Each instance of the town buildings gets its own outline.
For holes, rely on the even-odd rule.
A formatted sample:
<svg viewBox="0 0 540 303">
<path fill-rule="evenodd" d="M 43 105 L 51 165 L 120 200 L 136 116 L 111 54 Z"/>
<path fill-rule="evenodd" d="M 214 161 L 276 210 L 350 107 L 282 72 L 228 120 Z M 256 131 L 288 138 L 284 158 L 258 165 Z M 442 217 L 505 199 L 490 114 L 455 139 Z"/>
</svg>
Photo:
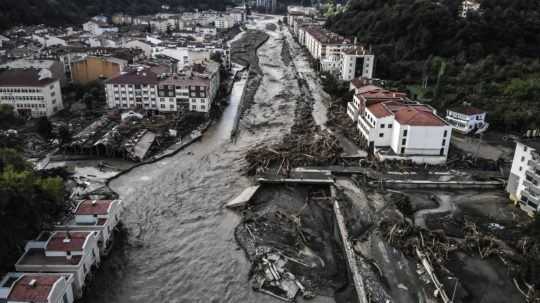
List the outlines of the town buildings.
<svg viewBox="0 0 540 303">
<path fill-rule="evenodd" d="M 120 216 L 122 209 L 122 200 L 81 200 L 74 211 L 74 220 L 63 225 L 59 225 L 55 227 L 56 230 L 65 231 L 94 231 L 98 232 L 98 245 L 101 255 L 107 255 L 112 245 L 114 228 L 115 229 L 120 221 Z"/>
<path fill-rule="evenodd" d="M 509 178 L 506 189 L 509 194 L 511 200 L 523 210 L 532 216 L 540 210 L 540 136 L 540 130 L 534 130 L 532 138 L 527 138 L 517 141 Z"/>
<path fill-rule="evenodd" d="M 0 282 L 0 302 L 13 303 L 70 303 L 74 302 L 74 296 L 72 286 L 75 277 L 71 274 L 53 273 L 30 273 L 10 272 L 5 275 Z"/>
<path fill-rule="evenodd" d="M 488 124 L 486 122 L 486 112 L 480 109 L 467 105 L 461 106 L 449 109 L 447 111 L 446 119 L 453 128 L 457 131 L 464 134 L 473 133 L 479 130 L 486 128 Z"/>
<path fill-rule="evenodd" d="M 82 296 L 84 288 L 92 273 L 100 263 L 100 257 L 98 245 L 99 233 L 95 231 L 78 232 L 62 231 L 56 231 L 54 232 L 42 232 L 36 240 L 30 241 L 26 244 L 25 251 L 15 265 L 15 269 L 19 272 L 26 272 L 30 273 L 35 272 L 68 273 L 73 274 L 74 278 L 73 289 L 76 299 Z"/>
<path fill-rule="evenodd" d="M 288 17 L 294 35 L 297 36 L 299 43 L 305 46 L 313 58 L 319 63 L 321 70 L 332 74 L 342 81 L 350 81 L 357 77 L 372 78 L 375 65 L 375 56 L 366 48 L 342 36 L 327 30 L 317 23 L 309 22 L 305 23 L 303 18 L 295 18 L 296 13 Z"/>
<path fill-rule="evenodd" d="M 359 132 L 370 152 L 379 160 L 409 160 L 418 164 L 442 164 L 446 162 L 451 136 L 452 129 L 443 119 L 439 117 L 434 109 L 429 106 L 411 100 L 403 93 L 389 91 L 373 85 L 368 85 L 357 90 L 352 101 L 348 103 L 347 113 L 352 120 L 357 122 Z"/>
<path fill-rule="evenodd" d="M 0 73 L 0 104 L 6 104 L 11 105 L 16 113 L 24 117 L 49 117 L 63 109 L 63 103 L 59 80 L 53 77 L 49 69 L 10 69 Z"/>
</svg>

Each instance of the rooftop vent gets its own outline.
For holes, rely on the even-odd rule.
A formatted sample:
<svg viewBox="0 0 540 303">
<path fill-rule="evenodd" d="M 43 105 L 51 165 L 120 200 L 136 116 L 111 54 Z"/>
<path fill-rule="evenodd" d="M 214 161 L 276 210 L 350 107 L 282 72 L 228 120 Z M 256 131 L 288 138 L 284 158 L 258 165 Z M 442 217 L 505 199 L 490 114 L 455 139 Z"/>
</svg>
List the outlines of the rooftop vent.
<svg viewBox="0 0 540 303">
<path fill-rule="evenodd" d="M 37 282 L 37 280 L 35 279 L 31 279 L 28 284 L 29 287 L 34 288 L 36 286 Z"/>
</svg>

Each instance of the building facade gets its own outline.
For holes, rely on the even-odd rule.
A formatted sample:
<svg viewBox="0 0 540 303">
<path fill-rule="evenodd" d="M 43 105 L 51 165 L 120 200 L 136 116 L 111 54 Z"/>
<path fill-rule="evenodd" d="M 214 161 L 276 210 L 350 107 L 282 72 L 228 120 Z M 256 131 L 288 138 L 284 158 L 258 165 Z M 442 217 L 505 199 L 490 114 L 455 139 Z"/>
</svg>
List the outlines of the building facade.
<svg viewBox="0 0 540 303">
<path fill-rule="evenodd" d="M 511 169 L 506 189 L 512 201 L 531 216 L 540 211 L 540 138 L 536 137 L 537 138 L 525 139 L 517 142 Z M 540 131 L 536 131 L 536 135 L 540 135 Z"/>
<path fill-rule="evenodd" d="M 459 106 L 461 107 L 452 108 L 447 110 L 446 120 L 450 123 L 455 130 L 459 132 L 464 134 L 473 133 L 479 130 L 487 127 L 486 118 L 487 113 L 485 111 L 469 106 Z"/>
<path fill-rule="evenodd" d="M 32 69 L 12 69 L 0 73 L 0 104 L 4 104 L 11 105 L 17 114 L 24 117 L 31 117 L 35 118 L 42 117 L 49 117 L 63 109 L 63 102 L 59 79 L 53 78 L 51 72 L 45 69 L 40 70 Z"/>
</svg>

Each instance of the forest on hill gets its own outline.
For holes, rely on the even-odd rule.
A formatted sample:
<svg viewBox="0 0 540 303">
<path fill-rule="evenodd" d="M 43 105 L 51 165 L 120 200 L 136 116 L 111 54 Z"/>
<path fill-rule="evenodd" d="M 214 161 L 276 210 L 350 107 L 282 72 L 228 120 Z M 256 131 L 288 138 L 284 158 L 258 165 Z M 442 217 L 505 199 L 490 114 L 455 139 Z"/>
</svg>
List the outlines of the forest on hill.
<svg viewBox="0 0 540 303">
<path fill-rule="evenodd" d="M 205 9 L 224 10 L 227 5 L 231 5 L 232 1 L 222 0 L 0 0 L 0 30 L 6 29 L 14 25 L 21 24 L 37 24 L 58 25 L 80 23 L 84 22 L 90 17 L 100 14 L 111 15 L 118 12 L 122 12 L 130 14 L 149 14 L 159 12 L 162 5 L 168 5 L 173 9 L 179 8 L 188 9 L 198 8 L 199 9 Z"/>
<path fill-rule="evenodd" d="M 327 26 L 332 30 L 344 35 L 357 37 L 358 41 L 372 48 L 376 56 L 376 77 L 391 80 L 397 86 L 407 89 L 421 100 L 431 100 L 432 104 L 442 110 L 466 102 L 488 110 L 488 118 L 494 127 L 507 132 L 524 132 L 527 128 L 540 128 L 540 0 L 481 0 L 480 12 L 469 12 L 466 18 L 460 17 L 461 0 L 443 0 L 439 1 L 425 0 L 350 0 L 348 10 L 329 19 Z"/>
</svg>

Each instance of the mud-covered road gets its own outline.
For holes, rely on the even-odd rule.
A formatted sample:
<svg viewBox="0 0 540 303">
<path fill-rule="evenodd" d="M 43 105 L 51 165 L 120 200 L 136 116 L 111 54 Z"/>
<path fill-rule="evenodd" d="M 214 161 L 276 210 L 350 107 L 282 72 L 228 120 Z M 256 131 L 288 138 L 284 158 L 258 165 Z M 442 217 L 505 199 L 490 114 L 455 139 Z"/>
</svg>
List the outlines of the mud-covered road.
<svg viewBox="0 0 540 303">
<path fill-rule="evenodd" d="M 250 182 L 243 174 L 246 165 L 244 157 L 247 150 L 258 145 L 277 142 L 288 132 L 293 123 L 295 104 L 294 100 L 299 92 L 292 67 L 283 63 L 280 56 L 283 43 L 289 33 L 277 31 L 268 31 L 265 26 L 268 22 L 277 23 L 277 18 L 260 17 L 252 27 L 267 31 L 271 38 L 257 51 L 264 77 L 255 97 L 253 105 L 246 113 L 240 124 L 240 133 L 235 143 L 230 142 L 229 137 L 238 103 L 238 91 L 242 89 L 242 83 L 236 83 L 229 106 L 220 121 L 210 128 L 201 141 L 192 145 L 173 157 L 148 165 L 140 167 L 112 182 L 111 186 L 125 202 L 125 211 L 122 218 L 128 234 L 125 244 L 115 250 L 99 272 L 93 287 L 88 292 L 85 301 L 92 302 L 277 302 L 274 298 L 253 291 L 248 283 L 249 264 L 243 252 L 234 240 L 234 229 L 241 217 L 223 208 L 225 203 L 244 189 Z M 317 298 L 314 302 L 328 302 L 328 298 Z"/>
</svg>

